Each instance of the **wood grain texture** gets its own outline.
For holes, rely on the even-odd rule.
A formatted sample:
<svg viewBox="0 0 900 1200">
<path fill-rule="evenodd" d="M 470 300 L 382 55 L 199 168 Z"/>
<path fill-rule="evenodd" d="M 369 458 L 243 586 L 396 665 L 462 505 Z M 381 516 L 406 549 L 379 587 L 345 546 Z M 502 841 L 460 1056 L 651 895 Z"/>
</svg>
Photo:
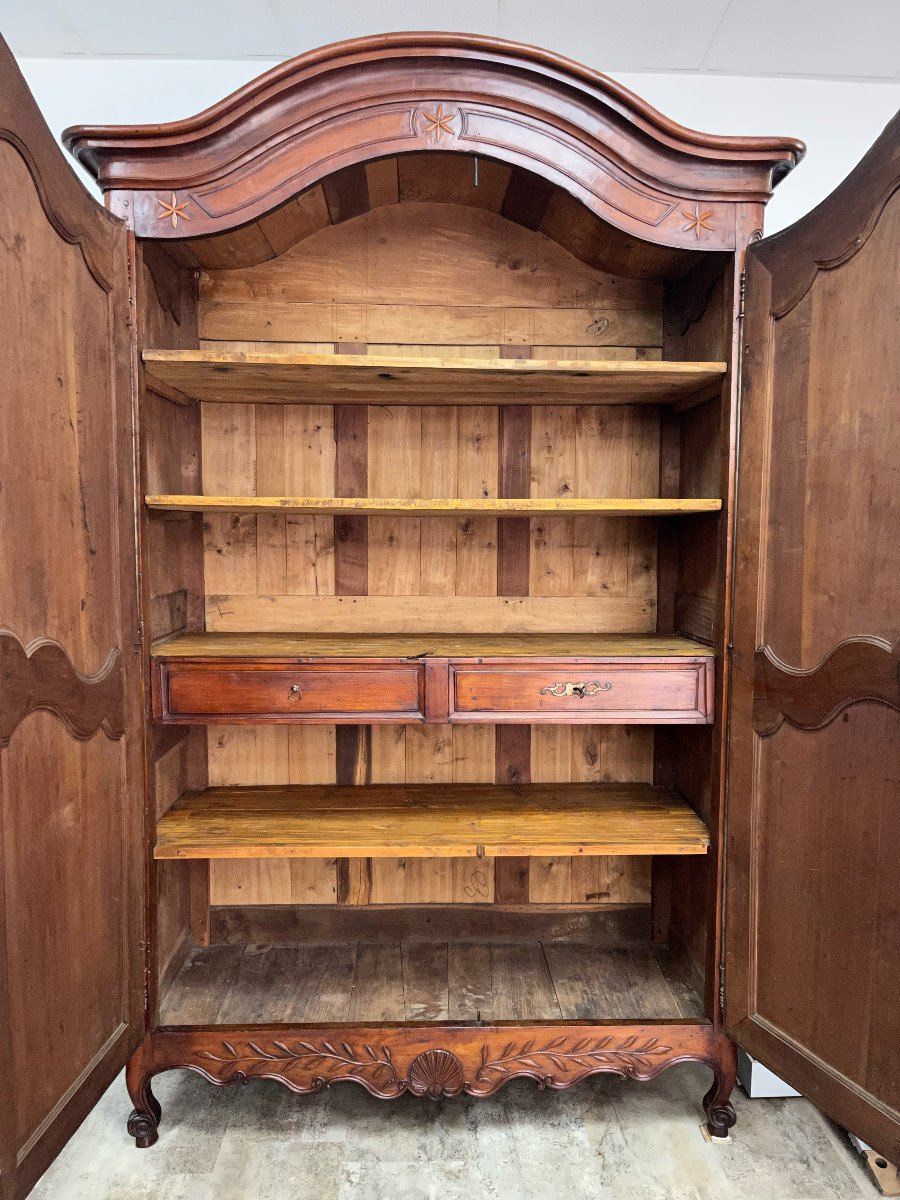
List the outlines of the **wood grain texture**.
<svg viewBox="0 0 900 1200">
<path fill-rule="evenodd" d="M 702 822 L 674 792 L 643 785 L 534 785 L 513 789 L 495 785 L 371 785 L 360 787 L 219 788 L 185 794 L 157 823 L 155 858 L 330 857 L 467 857 L 568 854 L 703 854 L 708 846 L 708 834 Z"/>
<path fill-rule="evenodd" d="M 731 732 L 726 996 L 729 1024 L 743 1044 L 843 1125 L 851 1128 L 893 1162 L 900 1156 L 899 1015 L 888 983 L 900 970 L 896 924 L 897 822 L 890 813 L 896 791 L 896 660 L 887 649 L 900 637 L 896 596 L 898 497 L 894 479 L 900 445 L 895 411 L 900 382 L 896 349 L 897 244 L 900 233 L 896 121 L 837 192 L 790 231 L 750 249 L 741 458 Z M 809 263 L 831 261 L 836 244 L 848 251 L 806 283 Z M 787 675 L 773 664 L 772 655 L 792 668 Z"/>
<path fill-rule="evenodd" d="M 484 498 L 462 499 L 454 498 L 408 499 L 317 497 L 267 497 L 146 495 L 145 504 L 151 510 L 173 512 L 222 512 L 274 514 L 278 512 L 320 515 L 356 514 L 370 516 L 408 515 L 413 516 L 533 516 L 537 515 L 672 516 L 718 511 L 721 507 L 721 500 L 682 498 L 588 499 Z"/>
<path fill-rule="evenodd" d="M 648 657 L 652 659 L 711 657 L 715 654 L 710 646 L 677 636 L 635 635 L 545 635 L 521 634 L 499 635 L 401 635 L 388 633 L 373 635 L 348 634 L 335 635 L 204 633 L 187 633 L 169 637 L 154 644 L 153 653 L 157 659 L 263 658 L 287 661 L 328 658 L 446 658 L 563 657 L 582 661 L 587 658 Z"/>
<path fill-rule="evenodd" d="M 645 947 L 618 951 L 557 940 L 547 944 L 521 937 L 517 942 L 482 940 L 475 942 L 430 941 L 355 943 L 333 946 L 219 945 L 193 953 L 171 985 L 161 1012 L 162 1025 L 261 1024 L 289 1013 L 293 1022 L 351 1019 L 353 1009 L 378 1010 L 386 1021 L 418 1023 L 458 1020 L 468 1011 L 473 1022 L 540 1020 L 673 1020 L 695 1018 L 697 999 L 676 977 L 668 960 Z"/>
<path fill-rule="evenodd" d="M 147 377 L 196 400 L 244 402 L 263 399 L 268 403 L 421 403 L 496 404 L 506 400 L 513 403 L 609 404 L 666 403 L 707 389 L 722 379 L 725 363 L 669 363 L 650 361 L 545 360 L 516 358 L 402 357 L 384 355 L 249 353 L 205 349 L 197 351 L 146 350 L 142 355 Z"/>
<path fill-rule="evenodd" d="M 833 720 L 850 705 L 867 701 L 876 701 L 900 710 L 900 645 L 891 646 L 883 640 L 874 638 L 859 638 L 843 641 L 817 666 L 804 670 L 798 670 L 782 663 L 767 646 L 757 650 L 754 684 L 753 723 L 755 732 L 761 736 L 775 733 L 785 720 L 797 728 L 812 730 L 821 728 Z"/>
<path fill-rule="evenodd" d="M 367 635 L 390 631 L 402 635 L 420 635 L 423 629 L 430 631 L 429 636 L 478 635 L 488 631 L 488 636 L 565 634 L 602 636 L 609 635 L 650 634 L 655 627 L 655 596 L 645 594 L 643 572 L 634 583 L 634 594 L 610 595 L 604 590 L 578 597 L 578 605 L 561 605 L 558 596 L 508 597 L 460 594 L 440 595 L 416 592 L 359 596 L 335 596 L 327 594 L 208 593 L 206 600 L 206 629 L 217 634 L 236 634 L 254 630 L 266 634 L 290 630 L 300 633 Z M 420 542 L 413 527 L 417 519 L 404 517 L 397 522 L 417 548 Z M 385 542 L 396 544 L 397 533 L 387 530 Z M 379 545 L 370 541 L 370 555 L 374 558 Z M 635 555 L 643 542 L 632 536 L 628 543 L 636 542 Z M 629 586 L 629 576 L 624 572 L 623 586 Z M 564 543 L 563 552 L 572 548 Z"/>
<path fill-rule="evenodd" d="M 129 1064 L 127 1084 L 135 1108 L 128 1129 L 141 1148 L 155 1143 L 161 1111 L 149 1085 L 154 1074 L 177 1068 L 193 1069 L 218 1086 L 258 1078 L 275 1079 L 296 1092 L 312 1092 L 340 1080 L 352 1080 L 376 1097 L 388 1099 L 408 1093 L 433 1099 L 460 1094 L 489 1095 L 515 1078 L 528 1078 L 545 1087 L 566 1088 L 599 1072 L 640 1080 L 650 1079 L 677 1062 L 700 1061 L 711 1067 L 715 1082 L 702 1100 L 710 1133 L 724 1138 L 735 1119 L 729 1100 L 736 1076 L 736 1049 L 723 1033 L 711 1025 L 688 1022 L 532 1023 L 525 1021 L 515 1027 L 487 1024 L 475 1028 L 450 1024 L 318 1026 L 314 1031 L 302 1025 L 257 1026 L 251 1029 L 198 1026 L 191 1030 L 165 1029 L 151 1034 Z"/>
<path fill-rule="evenodd" d="M 488 904 L 469 900 L 463 903 L 344 905 L 253 905 L 237 904 L 213 907 L 211 914 L 211 935 L 214 944 L 246 945 L 257 944 L 320 946 L 338 943 L 388 943 L 453 942 L 464 944 L 491 942 L 519 943 L 530 940 L 575 942 L 608 949 L 646 949 L 649 930 L 649 909 L 645 903 L 620 903 L 609 905 Z"/>
<path fill-rule="evenodd" d="M 670 121 L 606 77 L 542 50 L 469 34 L 391 34 L 338 44 L 285 63 L 200 116 L 163 126 L 73 128 L 65 132 L 66 145 L 113 195 L 113 208 L 128 190 L 137 230 L 144 236 L 178 238 L 180 231 L 161 203 L 158 182 L 175 189 L 196 235 L 248 224 L 330 173 L 332 180 L 359 179 L 343 190 L 356 201 L 350 210 L 344 200 L 331 205 L 333 219 L 358 210 L 369 190 L 364 162 L 402 153 L 448 149 L 508 162 L 564 187 L 615 228 L 663 244 L 704 250 L 735 246 L 734 206 L 747 201 L 765 202 L 774 182 L 802 156 L 803 144 L 788 139 L 724 138 L 690 131 Z M 441 103 L 438 126 L 431 119 L 437 96 L 454 95 Z M 189 152 L 201 140 L 203 157 Z"/>
<path fill-rule="evenodd" d="M 3 330 L 3 385 L 0 391 L 0 612 L 3 624 L 0 755 L 0 1080 L 4 1098 L 0 1132 L 0 1190 L 6 1196 L 25 1196 L 89 1111 L 142 1036 L 144 967 L 142 729 L 132 449 L 133 423 L 129 336 L 129 247 L 127 231 L 96 204 L 75 179 L 5 43 L 0 38 L 0 326 Z"/>
<path fill-rule="evenodd" d="M 426 171 L 403 170 L 397 205 L 321 231 L 281 258 L 247 270 L 204 276 L 201 326 L 206 337 L 266 340 L 206 343 L 212 351 L 302 353 L 319 347 L 286 343 L 278 338 L 326 337 L 367 341 L 367 356 L 498 358 L 536 344 L 539 358 L 651 362 L 660 352 L 662 287 L 656 281 L 583 266 L 548 238 L 537 236 L 483 208 L 432 202 L 449 199 L 476 203 L 469 177 L 456 171 L 453 156 L 445 156 Z M 562 622 L 599 631 L 653 629 L 655 522 L 624 522 L 620 532 L 598 517 L 568 522 L 557 549 L 574 587 L 591 598 L 561 608 L 553 593 L 510 603 L 494 598 L 503 556 L 504 522 L 493 517 L 371 520 L 366 576 L 355 587 L 376 592 L 364 599 L 210 595 L 208 629 L 383 629 L 552 629 Z M 365 444 L 371 459 L 368 495 L 495 496 L 505 487 L 501 412 L 410 405 L 407 416 L 397 406 L 377 410 Z M 656 495 L 657 420 L 651 405 L 644 420 L 617 414 L 610 426 L 586 416 L 561 430 L 568 475 L 545 474 L 552 489 L 567 485 L 572 496 Z M 434 725 L 375 734 L 371 751 L 374 774 L 381 779 L 489 779 L 494 758 L 492 729 Z M 357 868 L 340 893 L 384 901 L 464 901 L 492 895 L 492 877 L 430 862 L 377 860 L 372 871 Z M 566 900 L 594 903 L 646 895 L 644 860 L 625 871 L 599 860 L 556 871 L 574 882 Z M 636 747 L 649 754 L 649 742 L 612 736 L 609 727 L 586 726 L 574 752 L 589 773 L 600 760 L 607 779 L 632 776 Z M 539 901 L 563 894 L 557 886 L 531 888 L 519 865 L 501 859 L 501 877 L 511 864 L 517 899 Z M 238 541 L 226 548 L 242 590 L 250 584 L 246 549 Z M 491 184 L 480 197 L 499 207 L 504 189 Z M 334 425 L 354 414 L 363 406 L 337 405 Z M 517 493 L 528 496 L 533 488 L 528 470 Z M 401 461 L 390 449 L 399 437 L 407 449 Z M 519 568 L 519 589 L 526 594 L 531 580 Z M 640 439 L 640 455 L 626 452 L 631 437 Z M 306 450 L 294 444 L 289 453 L 303 461 Z M 352 726 L 341 726 L 338 738 L 353 737 Z M 517 452 L 532 455 L 532 437 Z M 340 567 L 342 548 L 339 532 L 335 560 Z M 528 770 L 528 752 L 516 768 Z M 535 436 L 546 437 L 546 420 Z"/>
<path fill-rule="evenodd" d="M 141 551 L 141 601 L 145 630 L 154 638 L 203 627 L 203 520 L 201 514 L 163 526 L 142 506 L 138 516 Z M 145 380 L 135 352 L 134 361 L 139 386 L 139 490 L 202 490 L 200 407 L 172 393 L 164 397 Z M 135 244 L 134 351 L 142 344 L 171 348 L 197 346 L 197 271 L 174 261 L 168 248 L 158 243 Z M 204 917 L 201 889 L 192 887 L 192 871 L 180 864 L 155 864 L 150 860 L 147 869 L 151 910 L 149 955 L 162 982 L 176 970 L 190 945 L 192 929 L 202 935 L 209 917 Z M 206 731 L 202 727 L 169 729 L 181 739 L 177 742 L 155 736 L 148 742 L 146 811 L 150 820 L 171 805 L 186 788 L 204 786 L 207 781 Z M 156 978 L 151 970 L 146 1007 L 153 1011 L 156 1001 Z M 149 646 L 144 642 L 142 657 L 147 671 Z"/>
<path fill-rule="evenodd" d="M 17 726 L 29 713 L 39 710 L 50 711 L 60 719 L 73 736 L 86 740 L 102 728 L 108 737 L 117 738 L 123 736 L 125 714 L 122 667 L 119 650 L 111 651 L 106 661 L 95 674 L 83 675 L 75 669 L 62 646 L 44 639 L 25 648 L 13 634 L 0 630 L 0 747 L 7 746 Z"/>
</svg>

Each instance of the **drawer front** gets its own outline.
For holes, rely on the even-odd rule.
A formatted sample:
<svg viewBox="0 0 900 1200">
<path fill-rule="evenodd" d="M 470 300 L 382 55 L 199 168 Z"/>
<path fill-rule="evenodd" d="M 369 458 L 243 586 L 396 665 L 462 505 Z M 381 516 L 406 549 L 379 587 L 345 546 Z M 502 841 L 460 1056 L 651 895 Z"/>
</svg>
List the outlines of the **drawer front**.
<svg viewBox="0 0 900 1200">
<path fill-rule="evenodd" d="M 451 720 L 510 720 L 543 722 L 652 723 L 709 723 L 712 719 L 712 659 L 682 659 L 664 662 L 644 662 L 625 660 L 592 665 L 553 664 L 453 665 L 451 687 Z"/>
<path fill-rule="evenodd" d="M 237 667 L 233 664 L 192 664 L 162 663 L 160 669 L 155 705 L 156 716 L 164 720 L 216 719 L 259 721 L 324 720 L 350 721 L 423 719 L 424 705 L 423 670 L 420 664 L 394 665 L 315 664 Z"/>
</svg>

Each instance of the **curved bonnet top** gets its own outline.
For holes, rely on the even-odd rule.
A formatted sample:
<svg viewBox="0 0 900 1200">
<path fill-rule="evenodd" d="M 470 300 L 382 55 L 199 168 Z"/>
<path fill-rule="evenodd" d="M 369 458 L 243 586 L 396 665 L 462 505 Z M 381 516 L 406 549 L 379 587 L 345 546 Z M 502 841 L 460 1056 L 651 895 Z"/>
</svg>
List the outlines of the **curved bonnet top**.
<svg viewBox="0 0 900 1200">
<path fill-rule="evenodd" d="M 599 216 L 634 236 L 669 246 L 715 250 L 730 249 L 744 239 L 740 208 L 750 204 L 755 222 L 775 183 L 802 158 L 804 144 L 792 139 L 722 137 L 694 132 L 674 123 L 609 78 L 549 52 L 496 39 L 456 34 L 407 33 L 345 41 L 289 60 L 196 117 L 168 124 L 124 127 L 73 127 L 64 133 L 65 144 L 108 192 L 110 207 L 145 237 L 177 238 L 221 232 L 255 219 L 329 174 L 375 158 L 424 150 L 454 151 L 493 158 L 530 171 L 571 193 Z"/>
</svg>

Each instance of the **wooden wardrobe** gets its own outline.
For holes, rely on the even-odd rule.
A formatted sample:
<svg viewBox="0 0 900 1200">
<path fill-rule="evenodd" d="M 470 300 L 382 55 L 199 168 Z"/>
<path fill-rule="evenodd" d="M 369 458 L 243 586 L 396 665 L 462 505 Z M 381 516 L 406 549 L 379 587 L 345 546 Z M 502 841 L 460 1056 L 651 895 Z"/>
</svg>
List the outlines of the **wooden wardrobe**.
<svg viewBox="0 0 900 1200">
<path fill-rule="evenodd" d="M 712 1135 L 733 1125 L 734 1039 L 889 1158 L 900 1161 L 900 925 L 898 785 L 898 122 L 835 193 L 793 228 L 761 241 L 764 203 L 804 151 L 793 139 L 718 137 L 682 128 L 598 73 L 535 48 L 463 35 L 403 34 L 341 43 L 287 62 L 199 116 L 163 126 L 70 128 L 64 142 L 102 186 L 108 212 L 85 193 L 43 123 L 8 50 L 0 58 L 2 392 L 0 400 L 0 781 L 3 882 L 0 905 L 0 1196 L 22 1197 L 126 1060 L 137 1145 L 157 1141 L 156 1073 L 190 1067 L 216 1085 L 267 1077 L 303 1094 L 349 1079 L 378 1097 L 487 1095 L 517 1076 L 557 1089 L 604 1071 L 643 1080 L 688 1059 L 712 1068 L 704 1108 Z"/>
</svg>

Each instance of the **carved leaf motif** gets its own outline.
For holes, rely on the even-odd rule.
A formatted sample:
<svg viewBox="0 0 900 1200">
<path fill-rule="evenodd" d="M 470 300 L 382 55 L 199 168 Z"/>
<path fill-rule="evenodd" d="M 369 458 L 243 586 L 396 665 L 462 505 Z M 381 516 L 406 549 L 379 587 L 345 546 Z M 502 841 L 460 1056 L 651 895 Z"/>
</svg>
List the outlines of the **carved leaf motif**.
<svg viewBox="0 0 900 1200">
<path fill-rule="evenodd" d="M 290 1044 L 281 1040 L 273 1040 L 267 1047 L 250 1040 L 239 1050 L 232 1042 L 222 1041 L 222 1054 L 204 1050 L 198 1057 L 210 1064 L 221 1064 L 219 1074 L 228 1077 L 263 1075 L 270 1074 L 273 1065 L 277 1065 L 278 1073 L 288 1076 L 293 1069 L 310 1071 L 323 1067 L 335 1077 L 345 1076 L 360 1077 L 367 1074 L 373 1085 L 395 1091 L 402 1090 L 389 1050 L 383 1045 L 380 1056 L 373 1047 L 366 1044 L 361 1054 L 345 1041 L 338 1050 L 332 1043 L 325 1041 L 318 1045 L 307 1040 Z M 313 1086 L 321 1086 L 324 1080 L 313 1080 Z"/>
<path fill-rule="evenodd" d="M 580 1038 L 566 1048 L 567 1038 L 563 1036 L 555 1038 L 535 1050 L 533 1040 L 517 1047 L 515 1043 L 508 1043 L 497 1058 L 491 1059 L 489 1047 L 483 1045 L 480 1067 L 476 1077 L 479 1082 L 489 1082 L 492 1074 L 502 1077 L 522 1068 L 539 1071 L 543 1069 L 543 1059 L 558 1071 L 571 1071 L 573 1067 L 588 1070 L 604 1068 L 626 1074 L 653 1069 L 653 1061 L 670 1053 L 672 1048 L 662 1044 L 655 1038 L 649 1038 L 639 1044 L 636 1036 L 631 1036 L 615 1046 L 610 1035 L 598 1039 Z"/>
</svg>

